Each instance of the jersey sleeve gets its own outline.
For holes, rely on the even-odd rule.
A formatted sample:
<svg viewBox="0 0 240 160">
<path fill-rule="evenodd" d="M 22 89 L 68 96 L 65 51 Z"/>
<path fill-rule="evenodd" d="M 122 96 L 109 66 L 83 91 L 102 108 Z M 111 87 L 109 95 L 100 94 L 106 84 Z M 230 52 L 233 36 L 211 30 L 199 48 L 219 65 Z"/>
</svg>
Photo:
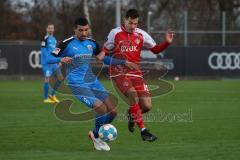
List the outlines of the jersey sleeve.
<svg viewBox="0 0 240 160">
<path fill-rule="evenodd" d="M 45 36 L 41 41 L 41 47 L 44 48 L 47 46 L 47 40 L 48 36 Z"/>
<path fill-rule="evenodd" d="M 41 41 L 41 64 L 44 65 L 46 64 L 48 54 L 47 53 L 47 49 L 46 48 L 47 44 L 47 40 L 48 36 L 45 36 Z"/>
<path fill-rule="evenodd" d="M 143 36 L 143 46 L 149 49 L 149 48 L 153 48 L 156 44 L 156 43 L 150 35 L 146 32 L 142 30 L 141 31 L 141 32 Z"/>
<path fill-rule="evenodd" d="M 71 37 L 65 40 L 59 44 L 57 46 L 51 53 L 51 55 L 53 55 L 55 57 L 63 57 L 65 52 L 66 52 L 68 44 L 75 38 Z"/>
<path fill-rule="evenodd" d="M 65 56 L 64 55 L 64 51 L 66 47 L 64 44 L 64 42 L 61 42 L 51 53 L 47 58 L 47 62 L 48 64 L 52 64 L 57 63 L 61 61 L 61 57 Z"/>
<path fill-rule="evenodd" d="M 100 52 L 100 48 L 98 43 L 93 39 L 89 39 L 91 38 L 88 39 L 92 42 L 93 51 L 93 55 L 98 55 Z"/>
<path fill-rule="evenodd" d="M 104 64 L 111 65 L 121 65 L 126 64 L 126 60 L 125 60 L 114 58 L 111 56 L 105 56 L 103 60 Z"/>
<path fill-rule="evenodd" d="M 51 55 L 53 55 L 55 57 L 61 57 L 63 54 L 66 47 L 65 47 L 63 43 L 61 43 L 58 45 L 57 46 L 51 53 Z"/>
<path fill-rule="evenodd" d="M 103 49 L 105 53 L 109 53 L 110 51 L 114 49 L 115 45 L 115 43 L 114 45 L 115 41 L 116 29 L 112 29 L 114 30 L 111 30 L 107 38 L 107 40 L 104 44 Z"/>
<path fill-rule="evenodd" d="M 47 58 L 46 62 L 49 64 L 53 64 L 58 63 L 61 61 L 61 57 L 54 57 L 51 53 Z"/>
<path fill-rule="evenodd" d="M 96 41 L 95 46 L 93 53 L 94 51 L 94 55 L 96 55 L 100 53 L 100 48 L 98 43 Z"/>
</svg>

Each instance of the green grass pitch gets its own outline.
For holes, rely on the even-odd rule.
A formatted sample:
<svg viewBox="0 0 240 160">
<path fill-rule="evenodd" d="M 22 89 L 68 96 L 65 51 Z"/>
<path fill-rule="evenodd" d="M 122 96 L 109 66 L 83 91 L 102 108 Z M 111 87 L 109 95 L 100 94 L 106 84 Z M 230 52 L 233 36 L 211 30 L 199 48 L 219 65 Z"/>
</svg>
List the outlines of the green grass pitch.
<svg viewBox="0 0 240 160">
<path fill-rule="evenodd" d="M 170 93 L 153 99 L 153 108 L 149 114 L 150 116 L 148 121 L 155 121 L 146 123 L 147 127 L 158 136 L 158 140 L 152 143 L 142 141 L 137 129 L 133 134 L 128 132 L 127 127 L 127 123 L 122 118 L 126 111 L 127 105 L 121 101 L 119 107 L 119 117 L 114 123 L 118 131 L 118 137 L 116 141 L 110 143 L 111 151 L 109 152 L 94 151 L 91 142 L 87 136 L 88 131 L 92 128 L 94 122 L 68 122 L 60 120 L 54 115 L 54 105 L 47 105 L 42 103 L 42 82 L 38 80 L 36 81 L 0 81 L 0 160 L 10 160 L 14 159 L 21 160 L 85 160 L 83 159 L 98 160 L 108 159 L 115 160 L 123 159 L 152 160 L 237 160 L 240 156 L 240 81 L 223 80 L 201 81 L 179 81 L 173 82 L 175 90 Z M 87 109 L 83 104 L 75 103 L 71 111 L 78 113 Z M 104 81 L 106 87 L 111 89 L 109 81 Z M 61 99 L 67 97 L 62 95 Z"/>
</svg>

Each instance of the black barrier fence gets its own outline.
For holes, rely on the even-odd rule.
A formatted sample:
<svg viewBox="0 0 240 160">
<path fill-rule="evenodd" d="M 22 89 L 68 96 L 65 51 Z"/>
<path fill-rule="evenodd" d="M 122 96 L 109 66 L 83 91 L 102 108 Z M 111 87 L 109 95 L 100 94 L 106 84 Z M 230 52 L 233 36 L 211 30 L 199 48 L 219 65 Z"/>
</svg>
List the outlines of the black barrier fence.
<svg viewBox="0 0 240 160">
<path fill-rule="evenodd" d="M 172 47 L 157 56 L 155 56 L 150 52 L 143 51 L 142 61 L 146 67 L 149 63 L 154 66 L 149 69 L 156 70 L 160 70 L 162 65 L 169 69 L 168 75 L 173 76 L 210 76 L 231 77 L 235 77 L 240 75 L 240 47 L 178 47 Z M 40 43 L 30 43 L 32 44 L 24 43 L 20 44 L 4 43 L 0 43 L 0 75 L 38 75 L 42 74 L 40 60 L 41 53 L 40 52 Z"/>
<path fill-rule="evenodd" d="M 210 76 L 231 77 L 235 77 L 240 75 L 240 47 L 189 47 L 185 48 L 183 47 L 179 47 L 177 48 L 170 48 L 166 51 L 164 55 L 165 55 L 164 58 L 168 59 L 172 59 L 174 66 L 174 67 L 169 73 L 170 75 L 193 76 Z"/>
<path fill-rule="evenodd" d="M 19 43 L 6 43 L 0 44 L 0 75 L 30 75 L 41 74 L 40 55 L 40 42 L 32 43 L 21 42 Z"/>
</svg>

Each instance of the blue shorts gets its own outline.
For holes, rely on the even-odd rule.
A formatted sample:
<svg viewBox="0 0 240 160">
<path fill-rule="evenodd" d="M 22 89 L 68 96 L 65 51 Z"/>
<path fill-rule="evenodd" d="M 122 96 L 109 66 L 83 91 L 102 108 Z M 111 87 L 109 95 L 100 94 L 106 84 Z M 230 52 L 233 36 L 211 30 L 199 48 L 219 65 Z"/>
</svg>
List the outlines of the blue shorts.
<svg viewBox="0 0 240 160">
<path fill-rule="evenodd" d="M 60 67 L 56 64 L 46 64 L 48 65 L 44 65 L 42 68 L 42 72 L 43 70 L 44 77 L 57 76 L 55 75 L 59 76 L 57 75 L 62 75 L 62 73 Z"/>
<path fill-rule="evenodd" d="M 89 83 L 79 83 L 72 85 L 72 84 L 68 86 L 71 88 L 71 89 L 74 96 L 80 101 L 86 105 L 90 108 L 92 108 L 96 101 L 99 101 L 104 102 L 109 95 L 108 94 L 108 93 L 102 84 L 97 79 L 93 82 Z"/>
</svg>

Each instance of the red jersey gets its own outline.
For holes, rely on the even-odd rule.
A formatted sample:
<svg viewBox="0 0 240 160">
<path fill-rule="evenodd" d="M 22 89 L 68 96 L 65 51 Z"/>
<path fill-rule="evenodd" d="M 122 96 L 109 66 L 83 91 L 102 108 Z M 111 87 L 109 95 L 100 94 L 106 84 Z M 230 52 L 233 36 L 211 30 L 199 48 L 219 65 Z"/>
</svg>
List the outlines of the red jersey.
<svg viewBox="0 0 240 160">
<path fill-rule="evenodd" d="M 122 26 L 111 30 L 111 31 L 108 36 L 107 40 L 104 45 L 104 49 L 107 53 L 111 52 L 113 53 L 113 57 L 118 58 L 124 59 L 130 62 L 135 62 L 133 63 L 139 64 L 140 60 L 140 56 L 141 50 L 143 46 L 150 49 L 150 48 L 154 48 L 156 45 L 156 43 L 149 34 L 142 30 L 138 28 L 137 28 L 131 33 L 127 32 L 123 26 Z M 128 69 L 125 65 L 119 65 L 115 66 L 111 66 L 110 69 L 110 75 L 113 76 L 123 75 L 141 76 L 142 74 L 140 70 L 132 70 Z"/>
</svg>

